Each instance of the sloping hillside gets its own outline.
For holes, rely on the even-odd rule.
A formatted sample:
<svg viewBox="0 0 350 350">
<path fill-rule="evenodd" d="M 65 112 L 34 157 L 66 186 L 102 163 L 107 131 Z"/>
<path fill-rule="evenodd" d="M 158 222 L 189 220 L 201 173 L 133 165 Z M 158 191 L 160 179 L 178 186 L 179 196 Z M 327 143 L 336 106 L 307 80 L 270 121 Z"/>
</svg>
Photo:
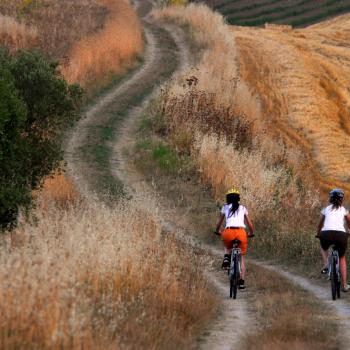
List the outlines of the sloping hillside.
<svg viewBox="0 0 350 350">
<path fill-rule="evenodd" d="M 287 24 L 295 26 L 305 26 L 325 19 L 334 16 L 350 11 L 350 0 L 261 0 L 257 1 L 247 0 L 206 0 L 205 2 L 214 9 L 222 13 L 228 20 L 230 24 L 249 26 L 257 26 L 265 24 L 266 22 L 271 23 Z"/>
<path fill-rule="evenodd" d="M 79 1 L 63 0 L 1 0 L 0 5 L 0 46 L 4 46 L 12 51 L 35 48 L 41 52 L 48 58 L 60 62 L 62 74 L 70 83 L 78 83 L 90 93 L 104 85 L 109 83 L 113 76 L 125 73 L 126 67 L 131 67 L 143 50 L 142 28 L 136 13 L 128 1 L 120 0 L 83 0 Z"/>
<path fill-rule="evenodd" d="M 232 27 L 238 48 L 241 78 L 260 96 L 266 121 L 270 127 L 284 138 L 288 143 L 301 148 L 308 158 L 310 165 L 310 171 L 314 171 L 325 189 L 335 185 L 350 189 L 350 114 L 350 95 L 349 91 L 350 69 L 350 15 L 343 16 L 304 29 L 292 30 L 286 27 L 272 26 L 263 29 L 259 28 Z"/>
</svg>

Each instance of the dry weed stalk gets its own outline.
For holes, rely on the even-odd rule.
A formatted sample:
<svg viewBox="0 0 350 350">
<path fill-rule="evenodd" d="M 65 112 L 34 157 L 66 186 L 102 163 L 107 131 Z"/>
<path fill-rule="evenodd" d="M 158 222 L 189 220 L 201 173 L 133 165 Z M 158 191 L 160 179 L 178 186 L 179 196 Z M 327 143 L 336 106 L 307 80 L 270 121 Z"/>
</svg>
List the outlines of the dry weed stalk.
<svg viewBox="0 0 350 350">
<path fill-rule="evenodd" d="M 147 202 L 147 209 L 140 198 L 132 202 L 122 203 L 113 209 L 93 200 L 63 209 L 52 206 L 45 211 L 40 209 L 33 213 L 32 220 L 22 223 L 18 229 L 3 239 L 0 257 L 0 306 L 2 316 L 0 322 L 0 345 L 1 349 L 36 348 L 57 349 L 67 348 L 72 349 L 159 348 L 183 347 L 210 315 L 214 299 L 198 266 L 197 258 L 187 246 L 180 245 L 171 237 L 163 235 L 154 215 L 150 213 L 151 203 Z"/>
</svg>

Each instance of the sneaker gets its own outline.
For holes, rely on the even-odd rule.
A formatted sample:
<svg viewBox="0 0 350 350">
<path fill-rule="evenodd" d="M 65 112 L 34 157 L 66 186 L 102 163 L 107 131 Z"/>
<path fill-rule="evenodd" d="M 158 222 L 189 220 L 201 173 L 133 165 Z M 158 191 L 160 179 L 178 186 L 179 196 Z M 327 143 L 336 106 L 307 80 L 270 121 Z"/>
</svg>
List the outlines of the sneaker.
<svg viewBox="0 0 350 350">
<path fill-rule="evenodd" d="M 239 282 L 239 289 L 242 290 L 246 289 L 246 287 L 244 282 L 245 281 L 241 279 Z"/>
<path fill-rule="evenodd" d="M 350 291 L 350 285 L 346 284 L 346 285 L 342 287 L 342 291 L 345 292 L 346 292 Z"/>
<path fill-rule="evenodd" d="M 225 254 L 224 257 L 222 264 L 222 269 L 228 269 L 230 265 L 230 256 L 229 254 Z"/>
<path fill-rule="evenodd" d="M 321 272 L 321 274 L 325 275 L 328 274 L 329 270 L 328 267 L 325 267 Z"/>
</svg>

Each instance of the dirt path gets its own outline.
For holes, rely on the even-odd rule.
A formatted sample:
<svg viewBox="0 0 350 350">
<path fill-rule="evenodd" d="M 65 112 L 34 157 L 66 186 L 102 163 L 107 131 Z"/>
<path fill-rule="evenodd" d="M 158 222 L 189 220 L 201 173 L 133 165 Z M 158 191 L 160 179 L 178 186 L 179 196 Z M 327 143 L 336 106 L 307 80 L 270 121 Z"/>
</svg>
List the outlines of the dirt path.
<svg viewBox="0 0 350 350">
<path fill-rule="evenodd" d="M 144 1 L 137 4 L 137 9 L 143 19 L 144 30 L 147 43 L 142 65 L 136 71 L 129 75 L 113 89 L 99 99 L 86 110 L 85 117 L 81 119 L 68 138 L 65 151 L 68 173 L 75 181 L 81 193 L 88 197 L 92 193 L 113 192 L 119 196 L 123 184 L 118 182 L 117 189 L 111 188 L 112 184 L 108 183 L 111 179 L 108 159 L 111 155 L 109 151 L 112 137 L 131 108 L 138 105 L 152 92 L 153 88 L 169 78 L 177 68 L 180 60 L 179 49 L 173 38 L 174 34 L 166 28 L 151 21 L 147 16 L 152 5 L 150 2 Z M 107 182 L 110 187 L 104 186 Z M 99 179 L 103 184 L 98 183 Z"/>
<path fill-rule="evenodd" d="M 68 173 L 75 182 L 83 195 L 88 197 L 98 193 L 95 182 L 95 178 L 107 171 L 112 173 L 117 183 L 121 184 L 126 193 L 132 188 L 137 189 L 136 193 L 142 193 L 143 200 L 155 201 L 159 204 L 160 199 L 150 186 L 139 177 L 123 154 L 122 149 L 130 147 L 133 143 L 131 129 L 136 121 L 140 116 L 146 104 L 158 91 L 156 87 L 173 73 L 163 67 L 176 57 L 177 61 L 176 69 L 181 70 L 189 65 L 189 55 L 182 31 L 174 26 L 154 24 L 147 14 L 150 6 L 144 2 L 140 2 L 136 4 L 137 11 L 142 14 L 147 44 L 143 65 L 130 77 L 100 99 L 86 111 L 86 115 L 78 124 L 69 137 L 66 149 L 66 156 Z M 233 349 L 239 347 L 239 332 L 232 333 L 232 329 L 240 330 L 242 336 L 248 321 L 248 313 L 246 307 L 246 302 L 242 299 L 235 303 L 227 298 L 228 290 L 227 281 L 222 281 L 222 274 L 214 270 L 207 272 L 209 278 L 223 299 L 220 316 L 204 331 L 202 336 L 198 341 L 198 347 L 205 349 Z M 94 142 L 99 146 L 98 136 L 95 129 L 110 124 L 109 115 L 118 113 L 123 108 L 122 112 L 126 116 L 120 123 L 112 124 L 113 138 L 118 141 L 108 158 L 108 169 L 102 169 L 97 172 L 93 169 L 100 166 L 94 163 L 94 159 L 87 157 L 84 151 L 84 147 L 93 152 Z M 200 243 L 191 238 L 187 231 L 190 225 L 177 215 L 175 210 L 170 204 L 162 203 L 158 218 L 172 217 L 172 222 L 162 220 L 162 225 L 188 243 L 198 247 Z M 207 251 L 217 255 L 223 253 L 211 248 Z M 106 149 L 112 147 L 110 139 L 106 143 Z M 136 94 L 142 97 L 135 100 L 131 100 Z M 164 208 L 167 208 L 167 212 L 163 212 Z"/>
</svg>

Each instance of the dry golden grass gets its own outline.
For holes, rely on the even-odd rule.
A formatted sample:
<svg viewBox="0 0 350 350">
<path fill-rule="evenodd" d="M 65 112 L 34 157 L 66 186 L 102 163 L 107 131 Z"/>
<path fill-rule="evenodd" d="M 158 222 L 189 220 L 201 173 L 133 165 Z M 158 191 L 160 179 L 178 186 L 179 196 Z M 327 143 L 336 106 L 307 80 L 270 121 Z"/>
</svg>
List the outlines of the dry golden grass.
<svg viewBox="0 0 350 350">
<path fill-rule="evenodd" d="M 11 48 L 20 49 L 24 49 L 32 47 L 36 45 L 38 40 L 38 33 L 35 27 L 28 26 L 18 22 L 13 17 L 5 16 L 0 14 L 0 43 L 5 46 Z"/>
<path fill-rule="evenodd" d="M 0 306 L 2 316 L 0 322 L 0 349 L 6 349 L 106 349 L 125 348 L 176 349 L 189 345 L 211 313 L 215 304 L 215 299 L 199 268 L 201 264 L 191 250 L 179 244 L 172 238 L 162 234 L 152 211 L 152 203 L 147 202 L 147 210 L 142 198 L 123 204 L 111 208 L 93 200 L 63 209 L 52 204 L 45 211 L 39 208 L 29 221 L 21 223 L 18 229 L 3 238 L 0 257 Z"/>
<path fill-rule="evenodd" d="M 350 74 L 349 26 L 350 16 L 346 15 L 305 29 L 283 31 L 278 28 L 269 28 L 261 29 L 232 27 L 232 39 L 236 41 L 241 71 L 241 77 L 262 99 L 264 117 L 268 122 L 269 127 L 283 138 L 290 148 L 299 148 L 308 157 L 308 161 L 315 178 L 320 182 L 325 190 L 336 185 L 350 190 L 349 168 L 350 164 L 350 120 L 348 116 L 350 104 L 348 85 Z"/>
<path fill-rule="evenodd" d="M 79 83 L 90 92 L 109 81 L 111 75 L 124 73 L 126 67 L 133 63 L 137 55 L 141 54 L 143 49 L 142 29 L 136 13 L 128 1 L 120 0 L 85 0 L 81 1 L 61 0 L 26 1 L 20 0 L 3 0 L 0 4 L 0 13 L 6 15 L 5 20 L 0 17 L 0 43 L 7 46 L 12 50 L 35 47 L 39 48 L 47 57 L 61 62 L 62 72 L 68 81 L 72 83 Z M 23 44 L 22 34 L 26 27 L 35 29 L 27 30 L 25 46 Z M 15 29 L 8 32 L 6 23 L 16 23 Z M 36 40 L 31 40 L 34 32 Z"/>
<path fill-rule="evenodd" d="M 143 47 L 142 33 L 140 22 L 135 12 L 127 1 L 121 0 L 117 1 L 113 0 L 100 0 L 109 10 L 108 18 L 103 30 L 82 40 L 74 46 L 69 54 L 69 63 L 62 68 L 63 74 L 69 82 L 77 82 L 84 87 L 95 83 L 96 79 L 102 83 L 109 78 L 108 74 L 113 74 L 120 73 L 128 66 L 132 63 L 136 56 L 141 54 Z"/>
<path fill-rule="evenodd" d="M 319 305 L 316 299 L 307 292 L 300 289 L 275 273 L 270 272 L 251 264 L 247 276 L 247 282 L 250 288 L 254 289 L 254 297 L 250 299 L 251 306 L 257 313 L 259 327 L 258 332 L 247 335 L 243 344 L 244 349 L 278 350 L 281 349 L 290 350 L 294 349 L 307 350 L 335 349 L 340 347 L 339 337 L 336 327 L 337 319 L 332 316 L 332 312 Z"/>
<path fill-rule="evenodd" d="M 59 207 L 59 208 L 66 209 L 79 203 L 81 199 L 79 194 L 75 186 L 72 181 L 67 178 L 64 174 L 59 172 L 55 172 L 52 176 L 45 179 L 42 188 L 35 193 L 35 195 L 40 201 L 40 207 L 45 211 L 53 203 Z"/>
<path fill-rule="evenodd" d="M 109 10 L 98 0 L 84 0 L 77 2 L 69 0 L 48 0 L 40 1 L 34 0 L 30 1 L 16 0 L 2 0 L 0 3 L 0 13 L 13 18 L 22 24 L 26 24 L 37 28 L 38 37 L 38 41 L 36 46 L 50 58 L 59 59 L 66 55 L 74 44 L 83 38 L 103 28 Z"/>
</svg>

